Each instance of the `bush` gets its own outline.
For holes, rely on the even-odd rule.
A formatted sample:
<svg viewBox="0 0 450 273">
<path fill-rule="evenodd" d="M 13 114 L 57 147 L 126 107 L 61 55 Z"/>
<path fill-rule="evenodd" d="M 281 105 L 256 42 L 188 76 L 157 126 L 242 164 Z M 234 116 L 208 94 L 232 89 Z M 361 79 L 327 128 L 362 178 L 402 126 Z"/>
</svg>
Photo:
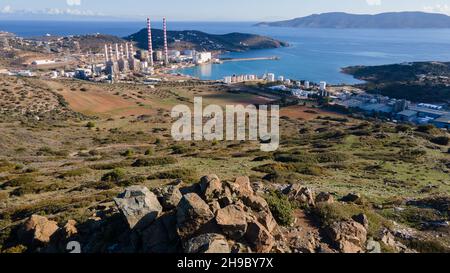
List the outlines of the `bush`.
<svg viewBox="0 0 450 273">
<path fill-rule="evenodd" d="M 191 149 L 187 147 L 180 145 L 174 145 L 170 148 L 172 149 L 172 153 L 176 155 L 180 155 L 188 153 L 192 150 Z"/>
<path fill-rule="evenodd" d="M 276 191 L 272 191 L 271 193 L 266 196 L 266 200 L 273 215 L 279 224 L 284 226 L 288 226 L 292 223 L 294 219 L 293 215 L 294 211 L 294 208 L 290 202 L 287 197 Z"/>
<path fill-rule="evenodd" d="M 112 182 L 117 184 L 118 183 L 125 178 L 126 174 L 124 170 L 122 169 L 117 168 L 112 171 L 102 176 L 101 180 L 104 182 Z"/>
<path fill-rule="evenodd" d="M 175 164 L 178 162 L 176 158 L 172 157 L 158 157 L 154 158 L 141 158 L 136 160 L 132 165 L 132 167 L 142 167 L 161 166 L 166 165 Z"/>
<path fill-rule="evenodd" d="M 449 144 L 450 140 L 450 138 L 446 136 L 438 136 L 440 137 L 435 137 L 430 140 L 433 143 L 438 145 L 447 146 Z"/>
<path fill-rule="evenodd" d="M 94 122 L 90 121 L 86 124 L 87 129 L 88 128 L 91 129 L 97 126 L 96 125 Z"/>
<path fill-rule="evenodd" d="M 413 249 L 421 253 L 450 253 L 450 250 L 439 242 L 440 241 L 434 240 L 427 240 L 411 239 L 413 240 L 408 240 L 405 242 L 408 247 Z"/>
<path fill-rule="evenodd" d="M 428 133 L 432 132 L 435 128 L 433 125 L 429 124 L 427 125 L 421 125 L 417 127 L 417 131 L 420 132 L 424 133 Z"/>
<path fill-rule="evenodd" d="M 3 189 L 10 187 L 19 187 L 34 183 L 34 178 L 31 176 L 25 175 L 27 176 L 21 176 L 10 180 L 4 183 L 0 188 Z"/>
<path fill-rule="evenodd" d="M 150 148 L 146 150 L 144 154 L 147 156 L 153 156 L 154 154 L 154 150 L 151 148 Z"/>
<path fill-rule="evenodd" d="M 163 172 L 160 172 L 155 174 L 148 177 L 149 180 L 162 179 L 180 179 L 184 181 L 185 182 L 193 183 L 197 181 L 198 179 L 197 174 L 196 176 L 196 171 L 192 169 L 183 168 L 181 169 L 175 169 Z"/>
<path fill-rule="evenodd" d="M 134 151 L 130 149 L 127 150 L 121 154 L 122 156 L 127 157 L 132 157 L 134 155 Z"/>
<path fill-rule="evenodd" d="M 64 172 L 65 173 L 60 174 L 59 178 L 63 178 L 62 179 L 66 178 L 82 176 L 82 175 L 87 174 L 91 171 L 90 170 L 86 168 L 79 168 L 81 169 L 76 169 Z"/>
</svg>

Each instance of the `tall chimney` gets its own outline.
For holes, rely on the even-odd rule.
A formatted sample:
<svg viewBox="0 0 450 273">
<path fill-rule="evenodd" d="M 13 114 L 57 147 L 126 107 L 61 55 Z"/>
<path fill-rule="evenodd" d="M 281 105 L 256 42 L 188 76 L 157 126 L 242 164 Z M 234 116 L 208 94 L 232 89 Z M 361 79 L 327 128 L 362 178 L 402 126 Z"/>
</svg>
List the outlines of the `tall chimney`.
<svg viewBox="0 0 450 273">
<path fill-rule="evenodd" d="M 164 64 L 167 65 L 168 65 L 169 61 L 168 54 L 168 50 L 167 33 L 167 26 L 166 19 L 164 16 L 163 20 L 163 24 L 164 40 Z"/>
<path fill-rule="evenodd" d="M 153 56 L 152 37 L 151 23 L 150 18 L 147 18 L 147 22 L 148 38 L 148 47 L 149 63 L 150 67 L 153 67 L 154 63 Z"/>
<path fill-rule="evenodd" d="M 108 47 L 106 43 L 104 46 L 105 59 L 105 63 L 109 61 L 108 51 Z"/>
</svg>

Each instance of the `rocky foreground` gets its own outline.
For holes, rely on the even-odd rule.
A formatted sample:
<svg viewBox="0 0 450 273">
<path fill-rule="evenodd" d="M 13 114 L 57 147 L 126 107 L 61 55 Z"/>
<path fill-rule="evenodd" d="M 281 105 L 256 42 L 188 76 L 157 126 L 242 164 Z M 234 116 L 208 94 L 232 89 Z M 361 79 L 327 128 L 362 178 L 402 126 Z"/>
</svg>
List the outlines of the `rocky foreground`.
<svg viewBox="0 0 450 273">
<path fill-rule="evenodd" d="M 267 193 L 275 191 L 301 206 L 313 208 L 319 204 L 336 202 L 330 193 L 315 194 L 311 189 L 297 185 L 288 185 L 269 188 L 261 183 L 250 183 L 249 177 L 239 177 L 233 182 L 223 182 L 214 174 L 202 178 L 198 184 L 187 185 L 180 181 L 151 191 L 144 186 L 133 186 L 128 188 L 114 200 L 110 207 L 106 206 L 85 223 L 79 224 L 70 219 L 62 228 L 55 221 L 33 214 L 17 231 L 17 239 L 29 252 L 67 252 L 67 243 L 75 241 L 80 243 L 82 252 L 91 253 L 101 252 L 112 253 L 272 253 L 338 253 L 381 253 L 380 243 L 368 238 L 367 230 L 370 223 L 364 214 L 356 215 L 350 219 L 336 222 L 320 230 L 296 217 L 288 226 L 280 226 L 272 213 L 273 207 L 266 200 Z M 383 244 L 404 252 L 409 250 L 396 241 L 394 236 L 386 229 L 381 240 Z M 358 195 L 351 194 L 342 201 L 351 202 L 357 199 Z"/>
</svg>

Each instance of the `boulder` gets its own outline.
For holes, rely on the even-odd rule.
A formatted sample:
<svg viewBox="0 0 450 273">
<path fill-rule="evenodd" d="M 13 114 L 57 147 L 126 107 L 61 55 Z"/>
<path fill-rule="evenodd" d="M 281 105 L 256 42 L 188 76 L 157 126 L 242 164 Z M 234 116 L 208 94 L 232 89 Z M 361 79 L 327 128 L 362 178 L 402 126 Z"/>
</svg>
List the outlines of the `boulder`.
<svg viewBox="0 0 450 273">
<path fill-rule="evenodd" d="M 200 185 L 201 191 L 205 198 L 205 200 L 209 202 L 219 198 L 223 191 L 222 183 L 219 178 L 216 175 L 212 174 L 214 175 L 210 175 L 202 177 L 200 181 Z"/>
<path fill-rule="evenodd" d="M 203 253 L 222 254 L 226 254 L 231 252 L 230 248 L 227 241 L 225 237 L 219 234 L 203 234 L 199 236 L 191 239 L 185 243 L 184 249 L 186 253 Z"/>
<path fill-rule="evenodd" d="M 248 223 L 247 231 L 245 237 L 248 242 L 253 246 L 257 253 L 270 253 L 275 243 L 274 237 L 272 235 L 262 224 L 256 221 L 252 221 Z"/>
<path fill-rule="evenodd" d="M 177 209 L 177 231 L 179 236 L 184 239 L 194 236 L 214 219 L 214 215 L 207 204 L 195 193 L 185 194 L 180 202 Z"/>
<path fill-rule="evenodd" d="M 362 213 L 357 215 L 356 215 L 352 217 L 353 220 L 360 224 L 364 226 L 365 229 L 367 230 L 369 226 L 369 221 L 366 215 Z"/>
<path fill-rule="evenodd" d="M 176 218 L 175 214 L 167 214 L 158 218 L 150 227 L 143 231 L 142 236 L 142 250 L 146 253 L 176 253 L 179 243 L 179 237 L 174 234 L 175 228 Z"/>
<path fill-rule="evenodd" d="M 385 229 L 381 232 L 381 242 L 382 242 L 387 246 L 389 246 L 395 248 L 397 247 L 397 244 L 395 240 L 395 237 L 389 230 Z"/>
<path fill-rule="evenodd" d="M 340 201 L 348 203 L 354 203 L 358 201 L 359 199 L 360 201 L 361 196 L 358 194 L 353 193 L 349 193 L 349 194 L 343 197 Z"/>
<path fill-rule="evenodd" d="M 218 201 L 213 201 L 209 203 L 208 204 L 210 208 L 213 213 L 214 214 L 215 214 L 221 209 L 221 205 L 220 204 Z"/>
<path fill-rule="evenodd" d="M 267 202 L 264 198 L 254 195 L 250 195 L 252 196 L 244 196 L 242 199 L 243 203 L 247 206 L 251 208 L 253 210 L 257 212 L 262 211 L 267 211 L 269 210 L 269 206 Z"/>
<path fill-rule="evenodd" d="M 216 217 L 216 221 L 226 235 L 235 240 L 242 238 L 245 234 L 247 229 L 247 223 L 248 217 L 245 211 L 241 208 L 237 206 L 232 205 L 221 209 L 218 211 Z"/>
<path fill-rule="evenodd" d="M 378 242 L 373 240 L 373 239 L 369 239 L 371 240 L 368 240 L 366 250 L 367 253 L 375 254 L 379 254 L 382 253 L 381 246 L 382 245 Z"/>
<path fill-rule="evenodd" d="M 354 221 L 340 221 L 342 222 L 337 222 L 330 226 L 329 231 L 329 236 L 331 240 L 335 243 L 339 250 L 343 253 L 363 253 L 366 245 L 367 237 L 367 231 L 364 226 Z"/>
<path fill-rule="evenodd" d="M 266 210 L 268 211 L 262 211 L 258 213 L 257 214 L 257 220 L 271 233 L 273 232 L 278 225 L 270 210 Z"/>
<path fill-rule="evenodd" d="M 59 228 L 57 222 L 49 220 L 45 217 L 36 215 L 32 215 L 24 224 L 19 231 L 19 239 L 24 243 L 29 245 L 34 244 L 44 245 L 49 244 L 51 240 L 53 235 L 57 232 Z"/>
<path fill-rule="evenodd" d="M 68 220 L 64 227 L 63 226 L 62 232 L 63 230 L 63 235 L 66 239 L 71 238 L 77 235 L 78 233 L 78 231 L 76 227 L 77 224 L 75 220 Z"/>
<path fill-rule="evenodd" d="M 323 203 L 330 204 L 334 203 L 334 198 L 332 194 L 326 192 L 322 192 L 318 194 L 315 200 L 316 203 Z"/>
<path fill-rule="evenodd" d="M 181 200 L 182 196 L 178 186 L 174 185 L 170 185 L 165 187 L 157 189 L 155 192 L 159 200 L 165 211 L 171 210 L 176 208 Z"/>
<path fill-rule="evenodd" d="M 236 178 L 235 183 L 237 186 L 236 193 L 241 196 L 249 196 L 254 195 L 254 192 L 252 187 L 250 181 L 249 177 L 245 176 L 240 177 Z"/>
<path fill-rule="evenodd" d="M 292 200 L 298 201 L 303 204 L 313 207 L 315 206 L 315 200 L 314 191 L 311 189 L 307 187 L 302 187 L 301 185 L 297 184 L 291 184 L 282 190 L 282 194 L 288 195 L 289 199 Z"/>
<path fill-rule="evenodd" d="M 150 225 L 159 215 L 163 209 L 157 198 L 155 194 L 149 191 L 147 187 L 141 186 L 133 186 L 125 189 L 124 193 L 121 194 L 116 198 L 114 200 L 117 206 L 128 223 L 129 227 L 132 229 L 142 229 Z"/>
</svg>

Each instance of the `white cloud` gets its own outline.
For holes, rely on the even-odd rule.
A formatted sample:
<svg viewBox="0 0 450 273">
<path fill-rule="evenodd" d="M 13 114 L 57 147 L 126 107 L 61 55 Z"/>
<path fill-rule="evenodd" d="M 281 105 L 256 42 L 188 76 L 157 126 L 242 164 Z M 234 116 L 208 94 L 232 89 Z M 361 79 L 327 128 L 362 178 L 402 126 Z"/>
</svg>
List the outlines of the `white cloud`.
<svg viewBox="0 0 450 273">
<path fill-rule="evenodd" d="M 81 4 L 81 0 L 66 0 L 67 5 L 72 6 L 80 6 Z"/>
<path fill-rule="evenodd" d="M 14 12 L 13 11 L 11 7 L 11 6 L 8 5 L 4 7 L 0 10 L 0 13 L 6 13 L 4 14 L 10 13 Z"/>
<path fill-rule="evenodd" d="M 446 4 L 438 4 L 434 6 L 427 6 L 423 7 L 424 11 L 429 12 L 441 13 L 446 14 L 450 14 L 450 6 Z"/>
<path fill-rule="evenodd" d="M 382 0 L 366 0 L 367 4 L 371 6 L 380 6 L 382 2 L 380 1 Z"/>
</svg>

